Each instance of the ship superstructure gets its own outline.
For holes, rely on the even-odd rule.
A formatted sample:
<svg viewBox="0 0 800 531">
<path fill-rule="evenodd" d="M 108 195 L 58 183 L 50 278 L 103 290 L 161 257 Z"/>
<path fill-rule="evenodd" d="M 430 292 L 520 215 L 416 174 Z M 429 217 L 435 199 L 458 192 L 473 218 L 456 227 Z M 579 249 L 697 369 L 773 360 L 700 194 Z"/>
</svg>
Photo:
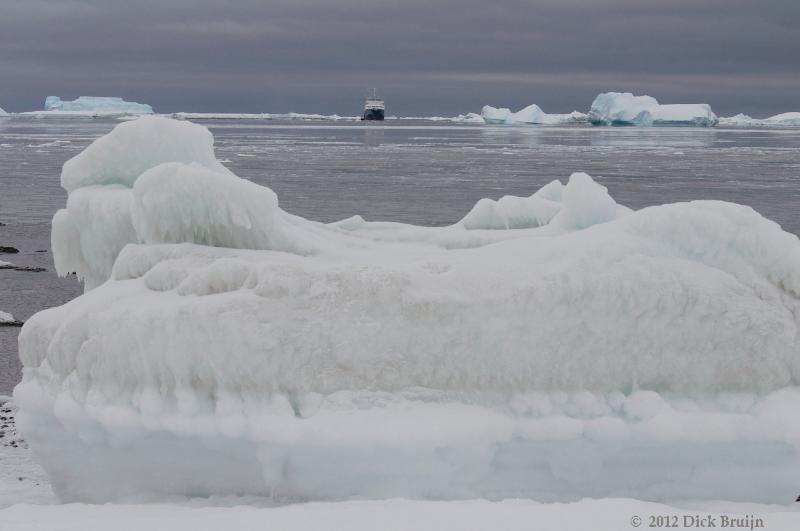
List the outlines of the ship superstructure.
<svg viewBox="0 0 800 531">
<path fill-rule="evenodd" d="M 383 99 L 378 97 L 377 94 L 376 89 L 373 89 L 372 95 L 366 97 L 363 116 L 362 115 L 362 120 L 377 120 L 381 121 L 384 120 L 385 107 L 385 103 Z"/>
</svg>

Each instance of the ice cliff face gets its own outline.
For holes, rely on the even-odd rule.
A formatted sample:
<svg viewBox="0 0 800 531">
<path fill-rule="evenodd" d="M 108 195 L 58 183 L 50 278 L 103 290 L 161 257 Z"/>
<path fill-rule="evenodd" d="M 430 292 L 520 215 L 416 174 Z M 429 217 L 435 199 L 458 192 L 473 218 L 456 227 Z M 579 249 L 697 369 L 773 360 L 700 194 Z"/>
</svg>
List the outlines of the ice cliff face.
<svg viewBox="0 0 800 531">
<path fill-rule="evenodd" d="M 109 114 L 152 114 L 154 109 L 149 105 L 125 101 L 120 97 L 105 97 L 81 96 L 72 101 L 64 101 L 56 96 L 47 96 L 45 103 L 45 111 L 56 111 L 68 113 Z"/>
<path fill-rule="evenodd" d="M 293 499 L 337 499 L 349 497 L 503 498 L 524 496 L 548 501 L 614 495 L 656 499 L 687 497 L 777 502 L 795 490 L 800 457 L 800 240 L 746 206 L 713 201 L 667 204 L 634 212 L 617 204 L 606 189 L 584 173 L 573 174 L 565 185 L 556 180 L 530 196 L 482 200 L 460 221 L 450 227 L 430 228 L 352 218 L 328 226 L 285 213 L 273 191 L 237 177 L 215 160 L 211 133 L 194 123 L 147 117 L 120 125 L 65 165 L 61 181 L 70 198 L 53 219 L 53 253 L 60 274 L 76 271 L 86 280 L 87 292 L 70 303 L 38 313 L 25 324 L 19 339 L 25 377 L 15 390 L 19 426 L 64 500 L 102 501 L 129 496 L 251 494 Z"/>
<path fill-rule="evenodd" d="M 708 104 L 672 104 L 666 105 L 660 104 L 656 99 L 649 96 L 635 96 L 630 93 L 609 92 L 598 95 L 592 103 L 587 119 L 594 125 L 633 125 L 637 126 L 670 125 L 699 126 L 709 127 L 717 124 L 718 120 Z"/>
</svg>

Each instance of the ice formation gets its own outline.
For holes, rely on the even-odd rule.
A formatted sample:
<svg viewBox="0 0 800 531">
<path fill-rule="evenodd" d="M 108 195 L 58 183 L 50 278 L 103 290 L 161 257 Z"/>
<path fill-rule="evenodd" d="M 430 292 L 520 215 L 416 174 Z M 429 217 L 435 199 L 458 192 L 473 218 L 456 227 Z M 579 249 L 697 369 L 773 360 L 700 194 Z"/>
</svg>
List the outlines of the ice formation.
<svg viewBox="0 0 800 531">
<path fill-rule="evenodd" d="M 18 425 L 63 500 L 104 501 L 131 496 L 254 494 L 288 499 L 529 497 L 541 500 L 572 500 L 584 497 L 629 496 L 653 500 L 695 498 L 778 502 L 795 493 L 800 460 L 800 240 L 746 206 L 714 201 L 667 204 L 633 212 L 617 204 L 605 188 L 584 173 L 573 174 L 565 185 L 555 180 L 530 197 L 478 202 L 464 219 L 449 227 L 429 228 L 352 218 L 325 226 L 284 212 L 272 191 L 229 173 L 214 157 L 211 134 L 199 125 L 151 116 L 121 124 L 65 165 L 61 180 L 70 197 L 53 221 L 53 252 L 60 274 L 75 270 L 87 280 L 87 292 L 69 303 L 37 313 L 23 328 L 18 342 L 25 375 L 13 394 L 19 410 Z"/>
<path fill-rule="evenodd" d="M 481 112 L 481 116 L 486 124 L 503 124 L 508 125 L 531 124 L 537 124 L 550 125 L 585 122 L 588 119 L 586 115 L 577 111 L 567 114 L 546 114 L 537 104 L 532 104 L 514 113 L 507 108 L 496 108 L 488 105 L 484 106 Z"/>
<path fill-rule="evenodd" d="M 592 103 L 588 116 L 589 122 L 596 125 L 630 125 L 641 126 L 664 125 L 713 126 L 717 124 L 718 120 L 708 104 L 660 104 L 655 98 L 648 96 L 635 96 L 630 93 L 609 92 L 599 94 Z"/>
<path fill-rule="evenodd" d="M 7 116 L 9 115 L 4 109 L 0 108 L 0 116 Z"/>
<path fill-rule="evenodd" d="M 731 117 L 721 117 L 719 121 L 720 125 L 729 126 L 764 127 L 796 127 L 800 126 L 800 112 L 788 112 L 762 119 L 753 118 L 747 115 L 741 113 Z"/>
<path fill-rule="evenodd" d="M 0 323 L 14 323 L 17 321 L 16 320 L 12 314 L 7 312 L 1 311 L 0 312 Z"/>
<path fill-rule="evenodd" d="M 85 114 L 101 114 L 105 115 L 122 114 L 152 114 L 153 110 L 150 105 L 124 101 L 121 97 L 107 97 L 81 96 L 72 101 L 66 101 L 62 100 L 57 96 L 47 96 L 45 103 L 45 111 L 50 111 L 66 113 Z"/>
</svg>

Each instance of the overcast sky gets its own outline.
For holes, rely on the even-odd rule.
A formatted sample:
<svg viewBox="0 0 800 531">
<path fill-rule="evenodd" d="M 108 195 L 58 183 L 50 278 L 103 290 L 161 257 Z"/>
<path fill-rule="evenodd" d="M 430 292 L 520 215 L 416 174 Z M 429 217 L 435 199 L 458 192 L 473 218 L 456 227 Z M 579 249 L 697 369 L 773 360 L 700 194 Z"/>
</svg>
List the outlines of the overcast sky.
<svg viewBox="0 0 800 531">
<path fill-rule="evenodd" d="M 585 111 L 597 93 L 611 90 L 647 93 L 666 103 L 708 102 L 720 116 L 744 112 L 758 117 L 786 111 L 800 111 L 800 0 L 230 0 L 223 2 L 204 0 L 0 0 L 0 106 L 9 111 L 42 109 L 45 96 L 113 95 L 150 104 L 158 111 L 360 113 L 364 92 L 374 85 L 386 98 L 389 115 L 449 115 L 478 110 L 485 104 L 518 108 L 535 102 L 548 112 Z"/>
</svg>

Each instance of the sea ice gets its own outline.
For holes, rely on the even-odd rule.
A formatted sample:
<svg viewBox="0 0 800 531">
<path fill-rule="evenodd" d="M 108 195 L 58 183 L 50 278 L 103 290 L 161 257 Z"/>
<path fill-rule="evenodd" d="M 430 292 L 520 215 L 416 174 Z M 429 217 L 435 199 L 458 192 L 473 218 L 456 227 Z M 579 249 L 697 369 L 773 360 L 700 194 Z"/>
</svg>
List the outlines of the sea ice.
<svg viewBox="0 0 800 531">
<path fill-rule="evenodd" d="M 7 312 L 1 311 L 0 312 L 0 323 L 12 323 L 16 322 L 16 320 L 12 314 Z"/>
<path fill-rule="evenodd" d="M 586 122 L 586 115 L 577 111 L 567 114 L 546 114 L 537 104 L 532 104 L 515 113 L 506 108 L 496 108 L 488 105 L 484 106 L 481 112 L 481 116 L 486 124 L 503 124 L 508 125 L 531 124 L 542 124 L 551 125 Z"/>
<path fill-rule="evenodd" d="M 682 498 L 784 502 L 795 490 L 800 461 L 800 240 L 746 206 L 712 200 L 669 204 L 632 211 L 617 204 L 606 189 L 582 172 L 551 183 L 529 197 L 479 201 L 465 218 L 449 227 L 432 228 L 352 218 L 326 225 L 286 213 L 271 190 L 235 176 L 214 158 L 212 135 L 200 125 L 155 116 L 121 124 L 65 165 L 61 180 L 70 197 L 53 222 L 53 253 L 60 274 L 77 270 L 86 280 L 87 293 L 64 305 L 37 313 L 23 326 L 18 343 L 25 374 L 14 392 L 19 426 L 62 500 L 100 502 L 133 496 L 258 495 L 295 500 L 404 497 L 442 499 L 527 497 L 547 501 L 618 495 L 658 500 Z"/>
<path fill-rule="evenodd" d="M 598 95 L 592 103 L 588 116 L 589 122 L 596 125 L 632 125 L 641 126 L 666 125 L 713 126 L 717 124 L 718 120 L 708 104 L 660 104 L 655 98 L 648 96 L 635 96 L 630 93 L 609 92 Z"/>
<path fill-rule="evenodd" d="M 107 97 L 81 96 L 72 101 L 66 101 L 62 100 L 57 96 L 47 96 L 45 103 L 45 111 L 50 111 L 66 113 L 111 115 L 116 114 L 152 114 L 154 109 L 149 105 L 125 101 L 120 97 Z"/>
</svg>

